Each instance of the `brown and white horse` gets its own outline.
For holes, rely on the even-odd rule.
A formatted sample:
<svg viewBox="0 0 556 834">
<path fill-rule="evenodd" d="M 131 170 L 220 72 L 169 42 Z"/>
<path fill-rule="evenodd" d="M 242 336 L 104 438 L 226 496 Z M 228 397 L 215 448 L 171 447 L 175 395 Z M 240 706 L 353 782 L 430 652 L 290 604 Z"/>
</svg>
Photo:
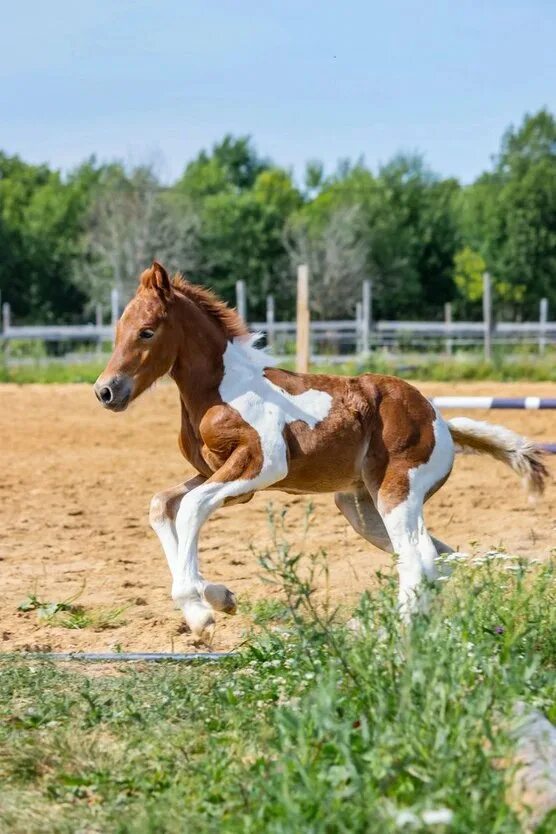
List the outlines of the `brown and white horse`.
<svg viewBox="0 0 556 834">
<path fill-rule="evenodd" d="M 247 502 L 258 490 L 275 489 L 297 494 L 334 493 L 337 507 L 359 534 L 382 550 L 398 555 L 400 607 L 405 615 L 415 608 L 422 579 L 434 580 L 436 556 L 452 549 L 427 533 L 422 506 L 448 479 L 454 460 L 454 444 L 492 456 L 505 462 L 524 478 L 530 492 L 541 493 L 547 473 L 537 447 L 505 428 L 459 417 L 446 422 L 420 392 L 401 379 L 370 373 L 355 377 L 294 373 L 272 367 L 265 352 L 253 348 L 243 320 L 212 293 L 177 276 L 170 278 L 164 268 L 156 262 L 141 275 L 138 289 L 119 321 L 113 355 L 95 385 L 95 393 L 105 408 L 120 412 L 166 372 L 178 385 L 181 401 L 180 450 L 198 474 L 189 481 L 153 496 L 149 519 L 162 544 L 173 579 L 172 594 L 192 631 L 198 634 L 214 622 L 213 611 L 235 612 L 235 595 L 224 586 L 210 583 L 202 577 L 198 562 L 198 537 L 203 524 L 222 504 Z"/>
</svg>

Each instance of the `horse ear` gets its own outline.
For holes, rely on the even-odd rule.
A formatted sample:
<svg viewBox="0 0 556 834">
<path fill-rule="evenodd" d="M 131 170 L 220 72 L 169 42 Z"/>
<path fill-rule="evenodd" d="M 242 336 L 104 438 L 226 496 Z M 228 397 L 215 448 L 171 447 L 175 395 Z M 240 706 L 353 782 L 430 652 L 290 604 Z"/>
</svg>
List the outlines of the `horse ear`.
<svg viewBox="0 0 556 834">
<path fill-rule="evenodd" d="M 158 294 L 162 300 L 169 301 L 174 293 L 170 279 L 166 270 L 160 263 L 153 261 L 152 266 L 143 272 L 140 278 L 140 284 L 147 289 L 154 289 Z"/>
</svg>

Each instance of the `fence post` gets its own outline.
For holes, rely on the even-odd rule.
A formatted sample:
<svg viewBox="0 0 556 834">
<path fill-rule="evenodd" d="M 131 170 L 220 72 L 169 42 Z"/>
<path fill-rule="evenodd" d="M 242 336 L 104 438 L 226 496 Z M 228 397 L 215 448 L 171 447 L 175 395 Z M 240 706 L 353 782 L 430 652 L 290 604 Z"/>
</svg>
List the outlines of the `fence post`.
<svg viewBox="0 0 556 834">
<path fill-rule="evenodd" d="M 548 299 L 545 297 L 540 300 L 539 322 L 540 326 L 539 331 L 539 353 L 544 354 L 546 346 L 546 327 L 548 319 Z"/>
<path fill-rule="evenodd" d="M 489 273 L 485 272 L 483 276 L 483 314 L 484 336 L 484 357 L 486 361 L 490 361 L 492 356 L 492 307 L 491 284 L 491 278 Z"/>
<path fill-rule="evenodd" d="M 2 304 L 2 331 L 5 336 L 10 327 L 10 305 L 7 301 Z"/>
<path fill-rule="evenodd" d="M 95 309 L 95 324 L 97 331 L 97 337 L 96 344 L 97 352 L 99 355 L 102 351 L 102 335 L 101 330 L 103 323 L 103 314 L 102 305 L 99 303 L 97 303 Z"/>
<path fill-rule="evenodd" d="M 446 327 L 446 334 L 445 349 L 448 356 L 451 356 L 453 352 L 453 342 L 451 333 L 452 317 L 452 306 L 451 302 L 446 302 L 444 306 L 444 319 Z"/>
<path fill-rule="evenodd" d="M 267 343 L 268 347 L 272 350 L 274 349 L 275 333 L 274 327 L 275 319 L 275 308 L 273 295 L 269 294 L 266 298 L 266 321 Z"/>
<path fill-rule="evenodd" d="M 238 280 L 236 283 L 236 307 L 238 312 L 242 319 L 246 322 L 247 320 L 246 297 L 245 284 L 244 280 Z"/>
<path fill-rule="evenodd" d="M 356 325 L 356 355 L 361 356 L 363 350 L 362 346 L 363 338 L 363 306 L 361 301 L 357 301 L 356 304 L 355 323 Z"/>
<path fill-rule="evenodd" d="M 363 280 L 362 295 L 362 331 L 361 336 L 362 346 L 362 356 L 364 359 L 368 357 L 370 352 L 370 330 L 372 318 L 372 283 L 370 279 Z"/>
<path fill-rule="evenodd" d="M 115 333 L 117 324 L 119 317 L 119 294 L 118 290 L 115 286 L 111 291 L 111 322 L 113 334 L 113 341 L 115 341 Z"/>
<path fill-rule="evenodd" d="M 296 370 L 300 373 L 307 373 L 309 369 L 310 349 L 310 325 L 309 302 L 309 269 L 307 265 L 299 265 L 297 273 L 297 324 L 296 347 Z"/>
</svg>

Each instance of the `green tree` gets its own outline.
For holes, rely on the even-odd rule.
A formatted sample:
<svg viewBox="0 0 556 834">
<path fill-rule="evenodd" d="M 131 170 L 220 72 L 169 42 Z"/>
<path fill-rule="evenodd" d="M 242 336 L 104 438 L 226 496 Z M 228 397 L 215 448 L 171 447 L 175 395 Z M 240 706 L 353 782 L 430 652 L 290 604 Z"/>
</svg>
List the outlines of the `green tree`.
<svg viewBox="0 0 556 834">
<path fill-rule="evenodd" d="M 198 275 L 205 283 L 209 284 L 231 303 L 235 303 L 235 282 L 240 279 L 246 282 L 250 318 L 264 316 L 266 293 L 273 292 L 277 295 L 278 304 L 283 303 L 282 284 L 288 265 L 283 239 L 284 216 L 277 206 L 263 201 L 251 191 L 239 194 L 225 192 L 205 198 L 201 215 L 201 259 Z"/>
<path fill-rule="evenodd" d="M 197 266 L 200 229 L 200 217 L 190 202 L 173 199 L 162 189 L 152 168 L 145 164 L 128 170 L 121 164 L 115 163 L 106 166 L 100 171 L 97 184 L 87 216 L 87 229 L 82 241 L 83 255 L 76 269 L 75 280 L 91 301 L 108 303 L 111 288 L 115 287 L 119 290 L 122 301 L 126 301 L 135 291 L 139 274 L 155 259 L 163 261 L 170 270 L 194 271 Z"/>
<path fill-rule="evenodd" d="M 421 315 L 434 318 L 438 316 L 445 301 L 451 301 L 455 296 L 455 288 L 453 280 L 453 259 L 461 240 L 454 206 L 459 184 L 453 179 L 441 180 L 425 166 L 421 157 L 400 155 L 380 171 L 380 178 L 382 199 L 390 212 L 392 233 L 400 242 L 408 272 L 408 299 L 412 307 L 417 302 Z"/>
<path fill-rule="evenodd" d="M 439 315 L 443 302 L 454 298 L 453 258 L 460 242 L 457 214 L 454 205 L 459 186 L 454 180 L 439 180 L 424 165 L 419 156 L 397 156 L 375 176 L 359 161 L 356 165 L 340 164 L 334 176 L 324 180 L 321 190 L 301 211 L 302 227 L 308 240 L 321 241 L 320 248 L 324 252 L 328 227 L 333 218 L 345 217 L 346 210 L 353 209 L 354 234 L 341 234 L 345 273 L 355 270 L 349 261 L 360 264 L 361 245 L 365 250 L 365 264 L 356 270 L 358 277 L 350 286 L 353 294 L 352 309 L 359 295 L 362 277 L 372 277 L 374 282 L 375 315 L 388 318 L 413 317 L 417 314 Z M 328 284 L 323 267 L 317 267 L 318 271 L 314 278 L 319 293 L 321 283 Z M 327 315 L 346 314 L 347 308 L 344 299 L 336 312 L 329 305 Z"/>
<path fill-rule="evenodd" d="M 91 160 L 64 181 L 58 172 L 51 171 L 45 166 L 29 166 L 18 158 L 0 154 L 0 231 L 6 247 L 0 266 L 0 287 L 3 299 L 11 304 L 15 316 L 23 319 L 68 320 L 80 313 L 86 296 L 73 283 L 74 266 L 81 255 L 80 242 L 90 195 L 96 179 L 95 165 Z"/>
<path fill-rule="evenodd" d="M 203 151 L 187 166 L 183 176 L 171 191 L 170 199 L 174 200 L 180 211 L 194 210 L 199 216 L 199 260 L 193 277 L 210 285 L 231 303 L 235 303 L 235 282 L 240 279 L 246 282 L 250 318 L 264 316 L 266 294 L 272 291 L 276 296 L 278 311 L 291 314 L 291 290 L 288 285 L 289 267 L 282 234 L 287 217 L 301 204 L 302 198 L 287 172 L 275 167 L 266 159 L 260 157 L 248 137 L 227 137 L 213 146 L 211 153 Z"/>
<path fill-rule="evenodd" d="M 552 307 L 556 304 L 556 121 L 545 109 L 535 115 L 526 117 L 519 129 L 510 128 L 503 137 L 499 154 L 492 172 L 483 175 L 462 194 L 460 209 L 462 230 L 466 242 L 483 256 L 493 276 L 499 316 L 533 318 L 538 315 L 539 298 L 547 296 Z"/>
<path fill-rule="evenodd" d="M 486 269 L 486 263 L 480 254 L 466 245 L 454 255 L 454 281 L 462 301 L 462 309 L 463 317 L 469 316 L 469 307 L 477 306 L 483 296 L 483 276 Z"/>
<path fill-rule="evenodd" d="M 258 156 L 249 136 L 236 138 L 227 134 L 222 141 L 214 145 L 210 154 L 203 150 L 199 154 L 196 159 L 188 164 L 182 177 L 175 186 L 178 191 L 194 199 L 199 199 L 226 191 L 245 191 L 251 189 L 260 173 L 270 167 L 269 161 Z"/>
</svg>

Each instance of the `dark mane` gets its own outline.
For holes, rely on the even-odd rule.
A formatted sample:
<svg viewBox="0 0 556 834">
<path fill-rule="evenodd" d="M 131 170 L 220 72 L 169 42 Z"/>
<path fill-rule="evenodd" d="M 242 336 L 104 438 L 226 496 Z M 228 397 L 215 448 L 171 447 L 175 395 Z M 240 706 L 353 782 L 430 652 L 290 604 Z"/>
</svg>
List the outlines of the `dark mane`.
<svg viewBox="0 0 556 834">
<path fill-rule="evenodd" d="M 231 308 L 223 301 L 218 298 L 215 293 L 205 287 L 188 282 L 180 273 L 176 273 L 171 280 L 172 286 L 188 298 L 216 320 L 230 340 L 237 337 L 243 337 L 248 335 L 248 328 L 236 310 Z"/>
</svg>

